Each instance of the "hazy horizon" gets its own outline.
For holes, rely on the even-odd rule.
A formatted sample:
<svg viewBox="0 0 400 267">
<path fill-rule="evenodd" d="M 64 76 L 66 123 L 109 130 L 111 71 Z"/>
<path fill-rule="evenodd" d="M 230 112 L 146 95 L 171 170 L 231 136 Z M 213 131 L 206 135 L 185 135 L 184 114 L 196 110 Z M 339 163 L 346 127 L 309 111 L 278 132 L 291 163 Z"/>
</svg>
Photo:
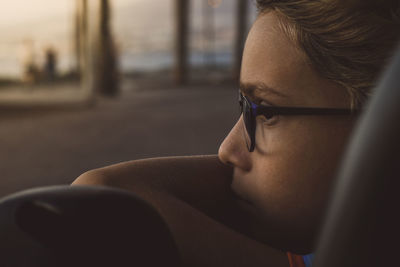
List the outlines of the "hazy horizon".
<svg viewBox="0 0 400 267">
<path fill-rule="evenodd" d="M 31 0 L 28 5 L 26 0 L 16 0 L 10 1 L 0 0 L 4 7 L 0 21 L 0 69 L 0 77 L 8 76 L 16 78 L 21 76 L 24 58 L 26 57 L 27 43 L 31 42 L 37 64 L 42 66 L 45 48 L 51 46 L 57 49 L 59 60 L 58 65 L 60 72 L 66 72 L 72 69 L 75 64 L 73 38 L 74 33 L 73 29 L 74 7 L 75 1 L 67 0 Z M 158 1 L 154 0 L 112 0 L 113 29 L 116 45 L 120 54 L 120 64 L 122 71 L 131 71 L 137 69 L 154 69 L 168 66 L 172 64 L 173 38 L 173 0 Z M 213 50 L 216 55 L 218 62 L 229 65 L 234 35 L 234 11 L 235 1 L 223 1 L 215 10 L 214 24 L 216 33 L 215 42 L 211 44 L 204 39 L 203 27 L 204 23 L 204 0 L 193 0 L 191 6 L 191 13 L 190 48 L 192 53 L 191 62 L 201 64 L 202 51 Z M 254 18 L 254 7 L 251 13 Z M 33 3 L 37 4 L 32 8 Z"/>
</svg>

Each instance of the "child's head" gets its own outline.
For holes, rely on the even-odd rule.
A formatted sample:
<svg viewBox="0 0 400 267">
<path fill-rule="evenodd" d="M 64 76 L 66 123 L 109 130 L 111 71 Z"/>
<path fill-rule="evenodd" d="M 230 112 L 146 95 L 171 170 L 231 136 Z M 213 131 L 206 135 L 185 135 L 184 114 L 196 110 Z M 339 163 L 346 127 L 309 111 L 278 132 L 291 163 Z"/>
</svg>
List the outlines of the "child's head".
<svg viewBox="0 0 400 267">
<path fill-rule="evenodd" d="M 399 21 L 389 16 L 390 12 L 373 10 L 369 7 L 358 7 L 355 3 L 344 5 L 337 1 L 322 0 L 314 1 L 299 0 L 285 1 L 257 1 L 260 13 L 250 32 L 244 49 L 241 74 L 241 93 L 256 104 L 295 107 L 341 108 L 357 108 L 362 106 L 379 73 L 383 68 L 399 36 Z M 221 145 L 219 153 L 220 159 L 234 167 L 232 187 L 237 194 L 248 201 L 250 205 L 244 204 L 249 211 L 249 221 L 253 222 L 254 237 L 271 244 L 298 251 L 310 250 L 328 198 L 332 182 L 342 153 L 355 120 L 355 116 L 349 115 L 328 116 L 310 115 L 279 115 L 267 119 L 261 115 L 256 117 L 255 149 L 250 153 L 246 142 L 248 132 L 245 128 L 242 116 Z"/>
<path fill-rule="evenodd" d="M 258 9 L 260 15 L 274 10 L 279 16 L 279 27 L 291 41 L 304 52 L 310 64 L 321 76 L 343 86 L 348 92 L 351 98 L 352 107 L 359 107 L 363 105 L 375 83 L 377 78 L 390 57 L 393 50 L 399 38 L 400 12 L 400 2 L 396 0 L 385 0 L 381 1 L 369 0 L 318 0 L 314 1 L 306 0 L 257 0 Z"/>
</svg>

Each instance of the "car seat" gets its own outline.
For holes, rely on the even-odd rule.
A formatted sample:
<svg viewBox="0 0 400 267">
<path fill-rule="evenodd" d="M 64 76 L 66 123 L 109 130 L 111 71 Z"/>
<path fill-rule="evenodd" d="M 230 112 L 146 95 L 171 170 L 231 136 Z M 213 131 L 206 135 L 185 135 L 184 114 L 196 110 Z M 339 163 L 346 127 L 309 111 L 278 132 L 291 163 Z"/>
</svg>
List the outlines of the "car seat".
<svg viewBox="0 0 400 267">
<path fill-rule="evenodd" d="M 400 46 L 391 65 L 387 68 L 378 85 L 365 113 L 361 119 L 348 148 L 341 167 L 325 221 L 319 239 L 313 266 L 320 267 L 345 267 L 400 266 L 400 259 L 397 253 L 400 246 L 400 134 Z"/>
<path fill-rule="evenodd" d="M 5 198 L 0 201 L 0 266 L 8 267 L 93 266 L 113 266 L 117 267 L 128 266 L 179 266 L 180 262 L 176 246 L 168 228 L 157 211 L 148 204 L 131 193 L 123 190 L 102 187 L 74 186 L 56 186 L 24 191 Z"/>
</svg>

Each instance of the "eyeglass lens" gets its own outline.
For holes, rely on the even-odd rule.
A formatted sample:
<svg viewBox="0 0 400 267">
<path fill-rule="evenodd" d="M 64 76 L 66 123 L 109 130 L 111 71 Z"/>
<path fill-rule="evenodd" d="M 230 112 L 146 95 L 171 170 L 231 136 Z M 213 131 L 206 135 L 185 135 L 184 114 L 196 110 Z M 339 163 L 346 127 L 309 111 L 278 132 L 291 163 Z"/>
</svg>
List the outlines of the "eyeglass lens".
<svg viewBox="0 0 400 267">
<path fill-rule="evenodd" d="M 243 130 L 244 137 L 246 141 L 247 148 L 248 148 L 250 152 L 254 150 L 255 144 L 255 118 L 252 113 L 252 110 L 250 104 L 247 100 L 246 98 L 241 95 L 240 103 L 242 111 L 244 125 Z"/>
</svg>

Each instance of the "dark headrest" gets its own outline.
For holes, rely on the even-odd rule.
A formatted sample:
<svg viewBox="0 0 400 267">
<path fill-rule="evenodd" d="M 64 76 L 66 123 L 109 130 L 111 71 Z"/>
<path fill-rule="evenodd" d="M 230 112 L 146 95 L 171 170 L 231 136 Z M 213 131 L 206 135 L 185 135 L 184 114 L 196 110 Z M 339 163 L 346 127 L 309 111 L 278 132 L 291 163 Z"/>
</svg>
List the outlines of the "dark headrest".
<svg viewBox="0 0 400 267">
<path fill-rule="evenodd" d="M 340 172 L 329 211 L 321 235 L 316 253 L 315 266 L 319 267 L 342 266 L 340 267 L 398 266 L 399 262 L 397 257 L 400 237 L 399 233 L 400 227 L 399 215 L 400 197 L 399 187 L 400 177 L 400 46 L 392 64 L 385 72 L 379 84 L 366 112 L 360 122 L 350 144 Z"/>
</svg>

